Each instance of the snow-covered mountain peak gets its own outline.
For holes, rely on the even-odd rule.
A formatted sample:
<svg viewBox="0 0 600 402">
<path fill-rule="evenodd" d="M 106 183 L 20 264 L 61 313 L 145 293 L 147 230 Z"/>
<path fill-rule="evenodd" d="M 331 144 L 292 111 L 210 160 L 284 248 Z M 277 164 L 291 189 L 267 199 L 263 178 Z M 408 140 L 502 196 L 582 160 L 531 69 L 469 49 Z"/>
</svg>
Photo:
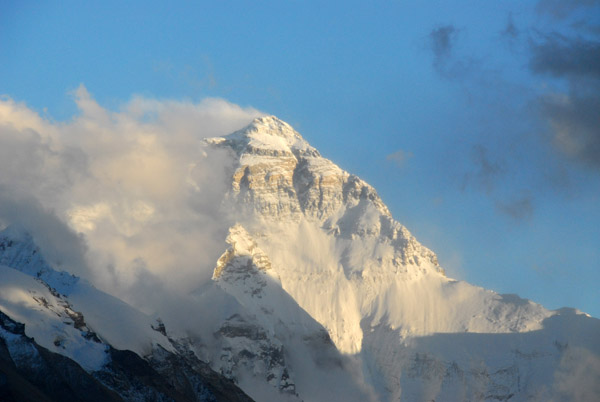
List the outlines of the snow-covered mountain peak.
<svg viewBox="0 0 600 402">
<path fill-rule="evenodd" d="M 445 277 L 434 253 L 419 243 L 404 226 L 395 220 L 372 186 L 323 157 L 289 125 L 273 116 L 264 116 L 231 135 L 206 140 L 205 151 L 227 159 L 229 180 L 215 185 L 230 185 L 220 206 L 224 222 L 240 222 L 230 227 L 223 253 L 214 266 L 212 280 L 203 283 L 192 295 L 170 295 L 157 315 L 168 319 L 163 323 L 53 267 L 63 267 L 54 247 L 40 240 L 40 249 L 24 228 L 12 227 L 0 232 L 0 358 L 3 354 L 1 339 L 16 339 L 17 326 L 3 319 L 2 313 L 24 326 L 21 335 L 33 336 L 42 347 L 70 358 L 112 380 L 116 349 L 130 349 L 167 377 L 179 381 L 182 372 L 195 377 L 202 358 L 215 370 L 237 383 L 257 400 L 364 401 L 547 400 L 566 383 L 579 387 L 579 381 L 551 385 L 567 373 L 590 373 L 591 383 L 597 384 L 600 350 L 600 321 L 568 310 L 552 312 L 535 303 L 510 295 L 503 295 Z M 156 398 L 129 398 L 125 400 L 160 400 Z M 179 389 L 190 388 L 185 378 Z M 573 370 L 572 361 L 582 367 Z M 47 249 L 55 254 L 42 256 Z"/>
<path fill-rule="evenodd" d="M 232 149 L 242 158 L 247 158 L 251 156 L 274 157 L 288 157 L 295 158 L 305 155 L 320 156 L 317 150 L 309 145 L 298 132 L 294 130 L 291 126 L 274 116 L 265 116 L 254 119 L 248 126 L 224 137 L 210 138 L 205 141 L 209 144 L 226 145 Z"/>
<path fill-rule="evenodd" d="M 324 158 L 287 124 L 273 117 L 255 119 L 248 127 L 228 136 L 207 141 L 210 145 L 233 149 L 234 163 L 231 188 L 227 195 L 242 225 L 233 227 L 227 240 L 231 247 L 223 254 L 215 271 L 217 284 L 250 310 L 265 328 L 272 328 L 273 317 L 291 327 L 299 319 L 289 320 L 292 303 L 283 308 L 281 290 L 285 291 L 306 313 L 326 329 L 337 350 L 361 359 L 382 400 L 420 400 L 429 400 L 440 395 L 436 390 L 426 399 L 420 380 L 435 378 L 437 390 L 444 388 L 443 382 L 450 377 L 447 400 L 463 400 L 474 393 L 506 400 L 519 391 L 525 396 L 531 391 L 522 389 L 523 379 L 540 370 L 528 368 L 529 360 L 536 353 L 557 360 L 554 339 L 534 347 L 521 339 L 545 336 L 545 325 L 555 314 L 536 304 L 496 293 L 445 277 L 434 253 L 419 243 L 405 227 L 395 220 L 373 187 Z M 489 358 L 485 348 L 475 356 L 468 352 L 455 354 L 451 342 L 486 345 L 491 339 L 502 340 L 501 351 Z M 256 257 L 269 261 L 270 270 L 261 270 Z M 472 365 L 486 367 L 481 375 Z M 279 282 L 269 281 L 274 272 Z M 535 364 L 543 365 L 547 362 L 540 358 Z M 469 389 L 461 398 L 461 389 Z"/>
<path fill-rule="evenodd" d="M 261 132 L 270 135 L 274 135 L 286 138 L 302 139 L 301 135 L 297 132 L 287 123 L 281 120 L 275 116 L 271 115 L 272 116 L 264 116 L 256 118 L 245 128 L 245 131 L 250 132 Z"/>
<path fill-rule="evenodd" d="M 248 217 L 246 212 L 268 220 L 289 220 L 297 222 L 304 218 L 323 222 L 343 208 L 353 208 L 362 201 L 373 206 L 381 215 L 391 217 L 389 211 L 372 187 L 359 178 L 343 170 L 331 161 L 323 157 L 288 124 L 273 116 L 256 119 L 246 127 L 227 136 L 207 139 L 207 146 L 232 150 L 235 156 L 235 170 L 232 176 L 232 187 L 228 197 L 235 200 L 244 212 L 240 215 Z"/>
<path fill-rule="evenodd" d="M 304 151 L 309 150 L 316 152 L 302 137 L 302 136 L 287 123 L 274 116 L 263 116 L 255 119 L 245 128 L 240 131 L 238 135 L 249 139 L 249 144 L 257 148 L 265 150 L 270 149 L 274 150 L 278 149 L 282 150 L 286 148 L 291 151 Z"/>
</svg>

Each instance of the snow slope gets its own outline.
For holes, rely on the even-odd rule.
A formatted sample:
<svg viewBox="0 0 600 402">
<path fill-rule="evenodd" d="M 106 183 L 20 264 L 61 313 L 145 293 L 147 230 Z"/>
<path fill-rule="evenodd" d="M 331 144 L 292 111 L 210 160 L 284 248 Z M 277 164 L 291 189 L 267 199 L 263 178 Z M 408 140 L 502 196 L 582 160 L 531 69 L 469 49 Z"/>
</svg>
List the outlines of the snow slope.
<svg viewBox="0 0 600 402">
<path fill-rule="evenodd" d="M 214 333 L 217 341 L 208 348 L 206 360 L 211 362 L 214 369 L 238 381 L 240 385 L 249 395 L 258 400 L 329 400 L 366 401 L 375 399 L 373 392 L 365 382 L 359 366 L 355 360 L 343 355 L 336 349 L 324 327 L 302 309 L 281 286 L 280 280 L 269 259 L 246 230 L 239 223 L 230 229 L 226 242 L 230 244 L 216 264 L 213 277 L 215 288 L 210 290 L 202 289 L 198 291 L 199 306 L 218 301 L 213 292 L 221 291 L 236 301 L 227 315 L 223 314 L 216 321 L 218 328 Z"/>
</svg>

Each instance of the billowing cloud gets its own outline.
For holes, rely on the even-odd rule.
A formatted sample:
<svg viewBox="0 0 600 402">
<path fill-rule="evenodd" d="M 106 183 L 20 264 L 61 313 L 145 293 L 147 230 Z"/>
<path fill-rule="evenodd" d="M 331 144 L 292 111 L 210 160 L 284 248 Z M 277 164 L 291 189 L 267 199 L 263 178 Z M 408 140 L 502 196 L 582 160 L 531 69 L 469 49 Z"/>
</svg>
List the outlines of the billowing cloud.
<svg viewBox="0 0 600 402">
<path fill-rule="evenodd" d="M 10 188 L 0 185 L 0 222 L 2 227 L 9 225 L 15 226 L 20 230 L 24 230 L 34 237 L 37 245 L 43 250 L 44 256 L 48 262 L 58 269 L 67 271 L 78 276 L 89 277 L 91 273 L 90 267 L 85 257 L 87 249 L 83 236 L 78 235 L 50 210 L 46 209 L 36 200 L 30 197 L 15 197 Z"/>
<path fill-rule="evenodd" d="M 18 223 L 34 233 L 35 239 L 47 239 L 44 252 L 72 247 L 65 255 L 72 256 L 69 269 L 91 279 L 102 288 L 123 297 L 140 280 L 188 290 L 210 278 L 215 261 L 221 253 L 228 224 L 227 218 L 217 218 L 233 160 L 225 151 L 204 153 L 203 138 L 227 134 L 244 126 L 261 113 L 251 108 L 244 108 L 219 99 L 206 99 L 198 103 L 159 100 L 135 97 L 118 111 L 105 110 L 82 86 L 73 93 L 80 113 L 69 122 L 49 122 L 24 105 L 7 98 L 0 100 L 0 223 L 4 225 Z"/>
</svg>

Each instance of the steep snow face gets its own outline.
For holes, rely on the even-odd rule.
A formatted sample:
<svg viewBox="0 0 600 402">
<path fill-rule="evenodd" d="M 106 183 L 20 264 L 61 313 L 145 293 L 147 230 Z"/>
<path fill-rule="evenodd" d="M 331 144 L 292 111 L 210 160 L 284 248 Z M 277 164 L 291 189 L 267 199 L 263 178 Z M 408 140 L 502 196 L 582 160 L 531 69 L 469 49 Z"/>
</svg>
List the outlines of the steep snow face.
<svg viewBox="0 0 600 402">
<path fill-rule="evenodd" d="M 279 279 L 272 269 L 268 258 L 242 226 L 238 224 L 230 229 L 226 242 L 231 245 L 219 259 L 212 278 L 219 287 L 232 296 L 245 308 L 241 314 L 233 314 L 224 321 L 216 333 L 222 338 L 220 371 L 231 378 L 244 377 L 244 366 L 253 367 L 252 376 L 258 378 L 258 383 L 266 382 L 282 393 L 295 395 L 295 383 L 288 370 L 283 344 L 275 337 L 279 317 L 273 317 L 273 305 L 286 300 L 279 285 Z M 289 311 L 294 312 L 299 310 L 292 307 Z"/>
<path fill-rule="evenodd" d="M 365 382 L 359 366 L 354 360 L 339 354 L 325 329 L 299 306 L 282 287 L 277 269 L 273 267 L 269 258 L 243 226 L 237 223 L 230 230 L 226 241 L 230 246 L 218 261 L 213 277 L 215 284 L 238 302 L 238 310 L 223 321 L 214 335 L 218 340 L 212 351 L 213 368 L 232 378 L 237 378 L 248 394 L 261 400 L 299 400 L 326 400 L 339 399 L 351 401 L 367 401 L 373 399 L 373 391 Z M 271 390 L 265 388 L 265 383 L 271 386 Z"/>
<path fill-rule="evenodd" d="M 445 277 L 434 253 L 419 243 L 404 226 L 394 220 L 374 189 L 359 178 L 344 171 L 323 157 L 287 124 L 272 116 L 257 119 L 248 127 L 228 136 L 207 140 L 207 146 L 230 148 L 237 161 L 228 198 L 245 230 L 233 227 L 228 240 L 233 247 L 220 258 L 214 278 L 243 305 L 261 306 L 256 312 L 257 320 L 278 318 L 287 325 L 293 325 L 294 320 L 286 320 L 288 310 L 265 290 L 282 288 L 300 307 L 325 328 L 338 350 L 359 360 L 367 382 L 374 386 L 382 400 L 403 400 L 438 399 L 445 392 L 459 399 L 509 398 L 518 393 L 522 397 L 535 394 L 549 382 L 561 356 L 547 323 L 557 314 L 535 303 L 512 296 L 503 295 Z M 442 334 L 457 334 L 456 343 L 465 345 L 460 356 L 450 353 L 452 346 Z M 490 345 L 491 333 L 504 340 L 497 349 L 482 353 Z M 531 374 L 545 365 L 552 367 L 546 377 Z M 523 359 L 514 350 L 523 351 L 532 358 Z M 478 345 L 471 352 L 467 345 L 470 340 Z M 595 345 L 583 342 L 587 351 Z M 548 361 L 531 356 L 550 356 Z M 512 336 L 515 334 L 539 334 L 535 336 Z M 269 311 L 267 315 L 260 313 L 261 307 Z M 560 339 L 572 337 L 571 332 Z"/>
</svg>

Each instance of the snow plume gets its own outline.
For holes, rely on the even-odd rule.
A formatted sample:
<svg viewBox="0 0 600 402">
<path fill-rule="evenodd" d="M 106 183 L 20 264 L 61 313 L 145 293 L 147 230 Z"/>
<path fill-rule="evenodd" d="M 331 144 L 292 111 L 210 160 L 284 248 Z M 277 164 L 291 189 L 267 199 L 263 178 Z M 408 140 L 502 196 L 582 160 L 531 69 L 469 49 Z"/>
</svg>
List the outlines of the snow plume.
<svg viewBox="0 0 600 402">
<path fill-rule="evenodd" d="M 230 174 L 230 157 L 224 152 L 203 153 L 203 138 L 227 134 L 244 126 L 260 114 L 257 110 L 238 106 L 219 99 L 206 99 L 198 103 L 157 100 L 135 97 L 116 111 L 105 110 L 81 85 L 73 94 L 80 113 L 69 122 L 56 122 L 43 118 L 33 110 L 8 98 L 0 99 L 0 225 L 19 224 L 32 233 L 46 253 L 69 246 L 69 271 L 82 275 L 101 288 L 137 304 L 135 288 L 153 288 L 162 286 L 187 291 L 209 279 L 216 260 L 222 252 L 228 223 L 216 215 L 228 182 L 224 175 Z"/>
</svg>

